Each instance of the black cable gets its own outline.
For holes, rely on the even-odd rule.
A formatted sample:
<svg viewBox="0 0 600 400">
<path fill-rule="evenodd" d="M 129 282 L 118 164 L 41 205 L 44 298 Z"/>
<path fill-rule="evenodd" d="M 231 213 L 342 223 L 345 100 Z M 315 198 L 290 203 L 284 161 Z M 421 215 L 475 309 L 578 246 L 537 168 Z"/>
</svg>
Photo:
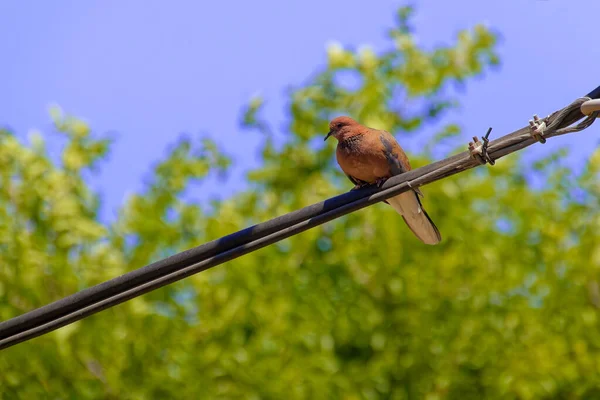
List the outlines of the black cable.
<svg viewBox="0 0 600 400">
<path fill-rule="evenodd" d="M 416 187 L 433 182 L 480 165 L 467 151 L 448 158 L 391 178 L 380 188 L 370 187 L 357 191 L 349 192 L 284 215 L 156 262 L 16 317 L 0 323 L 0 350 L 51 331 L 125 301 L 233 259 L 306 230 Z M 490 142 L 487 151 L 493 160 L 536 143 L 529 133 L 529 126 Z M 580 112 L 576 112 L 581 103 L 575 102 L 559 111 L 570 110 L 560 114 L 562 119 L 556 128 L 556 132 L 546 132 L 543 137 L 555 136 L 561 127 L 565 127 L 584 117 Z M 589 98 L 600 98 L 600 86 L 588 94 Z M 558 111 L 549 117 L 557 116 Z"/>
<path fill-rule="evenodd" d="M 593 90 L 588 94 L 585 96 L 593 99 L 599 99 L 600 97 L 600 86 L 599 86 Z"/>
</svg>

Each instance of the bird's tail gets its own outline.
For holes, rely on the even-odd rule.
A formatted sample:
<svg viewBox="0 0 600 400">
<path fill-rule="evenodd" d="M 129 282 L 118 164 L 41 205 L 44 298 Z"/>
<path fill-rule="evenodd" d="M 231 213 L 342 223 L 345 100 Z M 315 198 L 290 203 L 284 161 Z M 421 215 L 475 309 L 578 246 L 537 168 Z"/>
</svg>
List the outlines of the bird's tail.
<svg viewBox="0 0 600 400">
<path fill-rule="evenodd" d="M 387 202 L 401 215 L 408 226 L 418 239 L 419 238 L 425 244 L 433 245 L 438 244 L 441 240 L 441 235 L 438 229 L 434 223 L 423 208 L 416 192 L 410 191 L 402 193 L 394 197 L 387 199 Z"/>
</svg>

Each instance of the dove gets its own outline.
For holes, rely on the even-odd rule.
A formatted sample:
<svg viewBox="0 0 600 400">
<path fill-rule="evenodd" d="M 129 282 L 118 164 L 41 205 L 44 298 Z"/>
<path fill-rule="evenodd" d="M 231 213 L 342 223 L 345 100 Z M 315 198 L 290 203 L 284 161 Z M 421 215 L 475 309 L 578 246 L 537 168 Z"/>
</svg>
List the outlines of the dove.
<svg viewBox="0 0 600 400">
<path fill-rule="evenodd" d="M 330 130 L 326 136 L 325 141 L 332 135 L 338 142 L 336 152 L 336 159 L 342 170 L 355 185 L 354 190 L 372 184 L 381 185 L 384 181 L 391 177 L 411 170 L 409 160 L 405 153 L 394 137 L 389 132 L 367 127 L 347 116 L 341 116 L 332 120 L 329 126 Z M 393 207 L 402 217 L 414 235 L 424 243 L 430 245 L 438 244 L 441 240 L 441 235 L 438 229 L 423 207 L 419 196 L 423 194 L 416 188 L 387 199 L 386 203 Z"/>
</svg>

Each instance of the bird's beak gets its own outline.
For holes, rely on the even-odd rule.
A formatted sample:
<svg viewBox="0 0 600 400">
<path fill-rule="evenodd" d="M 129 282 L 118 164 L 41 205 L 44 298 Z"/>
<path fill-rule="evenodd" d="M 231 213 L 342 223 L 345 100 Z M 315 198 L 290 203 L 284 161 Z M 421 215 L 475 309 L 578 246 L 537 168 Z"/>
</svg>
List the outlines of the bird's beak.
<svg viewBox="0 0 600 400">
<path fill-rule="evenodd" d="M 333 131 L 329 131 L 326 136 L 324 140 L 325 141 L 331 136 L 332 132 Z"/>
</svg>

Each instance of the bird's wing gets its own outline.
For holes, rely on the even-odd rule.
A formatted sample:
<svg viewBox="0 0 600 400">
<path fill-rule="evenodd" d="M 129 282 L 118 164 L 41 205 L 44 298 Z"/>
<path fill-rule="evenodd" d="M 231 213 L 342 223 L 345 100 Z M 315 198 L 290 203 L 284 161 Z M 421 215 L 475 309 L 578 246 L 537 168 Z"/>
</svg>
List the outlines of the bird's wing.
<svg viewBox="0 0 600 400">
<path fill-rule="evenodd" d="M 379 131 L 379 139 L 383 148 L 383 152 L 389 165 L 391 175 L 397 175 L 411 170 L 410 162 L 401 147 L 392 135 L 386 131 Z"/>
<path fill-rule="evenodd" d="M 441 236 L 438 229 L 423 208 L 418 195 L 423 195 L 418 188 L 414 188 L 412 193 L 408 192 L 402 193 L 389 199 L 388 202 L 397 212 L 401 214 L 405 222 L 416 236 L 422 241 L 427 244 L 438 244 L 441 240 Z M 384 131 L 380 131 L 379 138 L 383 147 L 383 152 L 389 166 L 391 175 L 397 175 L 412 170 L 409 161 L 405 153 L 392 135 Z"/>
<path fill-rule="evenodd" d="M 379 139 L 383 146 L 383 151 L 390 168 L 391 175 L 397 175 L 411 170 L 412 169 L 408 158 L 394 137 L 388 131 L 379 131 Z M 424 197 L 419 188 L 414 188 L 413 190 L 422 197 Z"/>
</svg>

